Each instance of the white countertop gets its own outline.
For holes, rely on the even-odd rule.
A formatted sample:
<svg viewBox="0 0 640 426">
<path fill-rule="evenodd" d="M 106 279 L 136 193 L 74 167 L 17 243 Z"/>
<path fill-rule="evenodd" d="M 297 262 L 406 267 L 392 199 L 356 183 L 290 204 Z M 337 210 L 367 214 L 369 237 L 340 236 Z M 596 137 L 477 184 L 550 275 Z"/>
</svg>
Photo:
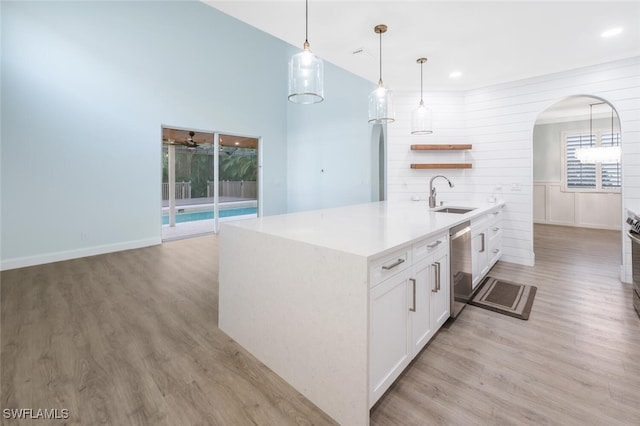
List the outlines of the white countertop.
<svg viewBox="0 0 640 426">
<path fill-rule="evenodd" d="M 335 208 L 309 211 L 221 223 L 221 234 L 227 226 L 244 228 L 267 234 L 366 257 L 379 255 L 402 245 L 414 242 L 421 238 L 444 231 L 458 224 L 487 212 L 503 203 L 456 203 L 449 206 L 472 207 L 476 209 L 464 214 L 437 213 L 430 209 L 426 201 L 383 201 Z"/>
</svg>

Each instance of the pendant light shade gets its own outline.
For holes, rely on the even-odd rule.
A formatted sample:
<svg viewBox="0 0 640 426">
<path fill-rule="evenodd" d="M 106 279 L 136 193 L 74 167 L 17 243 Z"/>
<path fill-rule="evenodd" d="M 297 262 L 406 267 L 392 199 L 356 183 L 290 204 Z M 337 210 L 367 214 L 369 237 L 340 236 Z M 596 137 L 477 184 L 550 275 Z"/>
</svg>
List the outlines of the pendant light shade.
<svg viewBox="0 0 640 426">
<path fill-rule="evenodd" d="M 423 96 L 423 70 L 422 72 L 423 65 L 427 60 L 427 58 L 420 58 L 416 60 L 420 65 L 420 79 L 421 85 L 420 94 L 420 102 L 418 108 L 412 112 L 412 123 L 411 134 L 418 135 L 429 134 L 433 133 L 432 128 L 432 111 L 424 105 Z"/>
<path fill-rule="evenodd" d="M 289 92 L 288 99 L 292 102 L 302 104 L 310 104 L 324 101 L 323 80 L 323 61 L 311 52 L 308 40 L 308 0 L 305 0 L 305 40 L 302 51 L 292 56 L 289 63 L 289 76 L 288 81 Z"/>
<path fill-rule="evenodd" d="M 380 74 L 378 86 L 369 96 L 369 122 L 376 124 L 391 123 L 395 121 L 395 114 L 393 102 L 393 93 L 384 87 L 382 76 L 382 34 L 387 31 L 387 26 L 382 24 L 374 27 L 374 32 L 380 35 Z"/>
</svg>

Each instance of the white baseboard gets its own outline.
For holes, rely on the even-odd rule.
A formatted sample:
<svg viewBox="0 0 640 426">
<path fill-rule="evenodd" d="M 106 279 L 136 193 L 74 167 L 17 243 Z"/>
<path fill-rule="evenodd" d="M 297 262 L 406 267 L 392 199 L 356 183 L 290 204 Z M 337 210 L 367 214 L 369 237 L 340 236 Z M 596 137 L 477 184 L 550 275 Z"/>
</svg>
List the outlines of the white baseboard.
<svg viewBox="0 0 640 426">
<path fill-rule="evenodd" d="M 600 225 L 593 225 L 581 223 L 548 221 L 534 220 L 534 224 L 563 226 L 574 227 L 585 228 L 607 230 L 611 230 L 616 231 L 620 230 L 620 227 L 615 227 Z"/>
<path fill-rule="evenodd" d="M 79 249 L 23 257 L 4 259 L 0 261 L 0 271 L 8 270 L 31 266 L 97 255 L 126 250 L 139 248 L 161 244 L 161 237 L 153 237 L 155 238 L 144 239 L 96 246 Z"/>
<path fill-rule="evenodd" d="M 632 284 L 633 282 L 632 276 L 631 273 L 627 273 L 626 268 L 624 262 L 620 267 L 620 279 L 622 283 L 628 284 Z"/>
</svg>

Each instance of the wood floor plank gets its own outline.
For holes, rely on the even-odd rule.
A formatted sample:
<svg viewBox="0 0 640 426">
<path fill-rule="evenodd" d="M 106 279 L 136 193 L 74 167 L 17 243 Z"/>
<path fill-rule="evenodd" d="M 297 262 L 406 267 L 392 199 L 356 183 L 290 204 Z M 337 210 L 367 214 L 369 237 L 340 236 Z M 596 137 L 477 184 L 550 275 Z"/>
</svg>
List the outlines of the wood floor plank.
<svg viewBox="0 0 640 426">
<path fill-rule="evenodd" d="M 69 425 L 329 425 L 332 420 L 217 328 L 218 283 L 217 236 L 207 236 L 140 249 L 2 272 L 1 279 L 1 408 L 69 408 Z M 538 290 L 529 321 L 523 321 L 469 305 L 455 321 L 449 321 L 370 412 L 372 425 L 637 425 L 640 413 L 640 319 L 631 306 L 631 286 L 620 283 L 620 232 L 535 225 L 535 268 L 499 262 L 490 274 L 504 280 L 536 285 Z M 27 422 L 2 419 L 6 425 L 47 424 L 40 421 Z"/>
<path fill-rule="evenodd" d="M 134 425 L 333 424 L 331 419 L 217 328 L 217 237 L 210 236 L 168 243 L 158 246 L 2 272 L 1 408 L 69 408 L 71 417 L 65 424 L 80 425 Z M 2 419 L 5 425 L 23 425 L 29 422 Z"/>
</svg>

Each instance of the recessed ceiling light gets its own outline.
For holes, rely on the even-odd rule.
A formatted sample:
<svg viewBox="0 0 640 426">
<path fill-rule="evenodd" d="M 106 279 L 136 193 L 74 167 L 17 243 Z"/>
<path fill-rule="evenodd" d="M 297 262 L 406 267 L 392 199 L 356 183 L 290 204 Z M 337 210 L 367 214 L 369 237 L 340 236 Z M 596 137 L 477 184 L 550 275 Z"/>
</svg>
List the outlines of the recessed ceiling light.
<svg viewBox="0 0 640 426">
<path fill-rule="evenodd" d="M 454 71 L 449 74 L 449 77 L 454 79 L 458 78 L 462 76 L 462 72 L 460 71 Z"/>
<path fill-rule="evenodd" d="M 601 32 L 601 37 L 606 38 L 612 37 L 617 35 L 619 34 L 624 30 L 620 27 L 615 27 L 617 28 L 612 28 L 607 30 L 602 33 Z"/>
</svg>

